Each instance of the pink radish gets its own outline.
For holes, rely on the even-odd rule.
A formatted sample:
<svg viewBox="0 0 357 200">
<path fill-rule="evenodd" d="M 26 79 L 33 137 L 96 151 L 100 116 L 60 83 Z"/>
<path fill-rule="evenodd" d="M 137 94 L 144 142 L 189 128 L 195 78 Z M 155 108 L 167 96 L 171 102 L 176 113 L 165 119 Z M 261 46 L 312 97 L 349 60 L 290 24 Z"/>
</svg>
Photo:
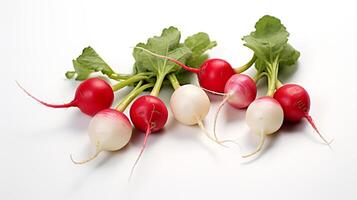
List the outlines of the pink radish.
<svg viewBox="0 0 357 200">
<path fill-rule="evenodd" d="M 40 103 L 48 107 L 56 108 L 60 108 L 77 107 L 84 113 L 91 116 L 95 115 L 98 112 L 104 109 L 109 108 L 112 104 L 114 97 L 113 91 L 110 85 L 105 81 L 99 78 L 91 78 L 82 82 L 78 87 L 76 91 L 74 99 L 69 103 L 57 105 L 44 102 L 40 100 L 32 95 L 27 91 L 18 83 L 17 83 L 20 88 L 27 94 L 34 99 Z"/>
<path fill-rule="evenodd" d="M 162 55 L 157 54 L 150 51 L 146 49 L 139 47 L 135 47 L 157 57 L 168 60 L 175 63 L 180 66 L 184 69 L 193 73 L 197 74 L 200 86 L 208 90 L 221 93 L 224 92 L 225 85 L 229 78 L 236 73 L 240 73 L 244 71 L 250 67 L 255 62 L 256 58 L 255 56 L 246 64 L 239 68 L 234 69 L 228 62 L 222 59 L 208 59 L 202 64 L 200 68 L 194 68 L 187 66 L 183 63 L 175 59 Z"/>
<path fill-rule="evenodd" d="M 260 135 L 260 141 L 255 151 L 246 155 L 243 155 L 244 158 L 254 155 L 259 152 L 262 148 L 264 144 L 266 136 L 274 133 L 279 130 L 283 123 L 284 115 L 283 110 L 281 106 L 278 101 L 271 97 L 266 96 L 257 99 L 251 103 L 247 109 L 246 114 L 246 121 L 252 132 Z"/>
<path fill-rule="evenodd" d="M 92 160 L 98 156 L 102 151 L 116 151 L 124 147 L 129 141 L 131 137 L 132 133 L 132 126 L 128 118 L 121 112 L 117 110 L 111 109 L 104 109 L 96 114 L 91 120 L 89 127 L 88 133 L 91 141 L 96 147 L 96 151 L 94 155 L 87 159 L 83 161 L 75 161 L 71 154 L 71 159 L 73 163 L 78 164 L 83 164 L 88 162 Z"/>
<path fill-rule="evenodd" d="M 237 109 L 242 109 L 248 107 L 251 102 L 253 102 L 256 97 L 257 91 L 256 85 L 253 79 L 246 75 L 242 74 L 236 74 L 232 76 L 231 76 L 229 80 L 227 81 L 225 85 L 225 89 L 223 94 L 225 97 L 221 103 L 220 104 L 217 111 L 216 112 L 214 122 L 214 131 L 213 129 L 214 135 L 216 140 L 219 140 L 216 133 L 216 127 L 218 116 L 219 113 L 224 104 L 227 102 L 233 107 Z"/>
<path fill-rule="evenodd" d="M 285 120 L 293 122 L 299 122 L 302 118 L 306 118 L 313 128 L 318 133 L 320 137 L 326 144 L 329 144 L 333 141 L 327 141 L 322 135 L 317 128 L 312 118 L 309 114 L 310 106 L 310 98 L 306 90 L 302 87 L 296 84 L 287 84 L 278 88 L 274 94 L 274 98 L 279 102 L 282 107 L 284 111 L 284 116 Z"/>
<path fill-rule="evenodd" d="M 162 129 L 166 123 L 168 116 L 168 111 L 165 104 L 158 97 L 150 95 L 140 96 L 137 100 L 135 100 L 130 109 L 130 117 L 132 122 L 137 129 L 145 133 L 145 136 L 142 148 L 132 168 L 129 179 L 130 179 L 134 171 L 135 167 L 140 159 L 140 158 L 143 153 L 146 146 L 148 137 L 150 133 L 158 131 Z"/>
</svg>

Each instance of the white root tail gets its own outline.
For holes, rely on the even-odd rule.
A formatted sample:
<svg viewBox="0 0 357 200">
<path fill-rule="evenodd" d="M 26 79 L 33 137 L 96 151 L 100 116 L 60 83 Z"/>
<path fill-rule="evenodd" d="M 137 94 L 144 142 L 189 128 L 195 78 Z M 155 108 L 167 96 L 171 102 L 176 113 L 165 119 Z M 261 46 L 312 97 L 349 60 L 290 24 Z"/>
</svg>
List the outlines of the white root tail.
<svg viewBox="0 0 357 200">
<path fill-rule="evenodd" d="M 261 151 L 262 148 L 265 142 L 266 136 L 264 133 L 265 132 L 262 132 L 260 137 L 260 141 L 258 146 L 257 146 L 256 150 L 248 154 L 242 155 L 243 158 L 247 158 L 252 156 L 256 154 Z"/>
<path fill-rule="evenodd" d="M 70 154 L 70 158 L 71 160 L 74 164 L 78 164 L 79 165 L 84 164 L 94 159 L 101 153 L 100 143 L 101 142 L 97 141 L 96 146 L 96 150 L 95 154 L 88 158 L 88 159 L 81 161 L 77 161 L 73 158 L 72 154 Z"/>
<path fill-rule="evenodd" d="M 236 141 L 232 140 L 223 140 L 221 141 L 217 140 L 211 136 L 207 129 L 205 127 L 202 121 L 197 118 L 197 123 L 198 125 L 208 138 L 214 142 L 224 147 L 228 148 L 228 146 L 224 145 L 224 143 L 228 143 L 228 142 L 236 144 L 238 147 L 239 145 Z"/>
<path fill-rule="evenodd" d="M 213 133 L 216 140 L 219 141 L 216 131 L 216 126 L 219 113 L 221 110 L 223 106 L 228 100 L 230 96 L 228 95 L 226 95 L 226 96 L 222 101 L 219 106 L 215 114 L 214 123 Z"/>
</svg>

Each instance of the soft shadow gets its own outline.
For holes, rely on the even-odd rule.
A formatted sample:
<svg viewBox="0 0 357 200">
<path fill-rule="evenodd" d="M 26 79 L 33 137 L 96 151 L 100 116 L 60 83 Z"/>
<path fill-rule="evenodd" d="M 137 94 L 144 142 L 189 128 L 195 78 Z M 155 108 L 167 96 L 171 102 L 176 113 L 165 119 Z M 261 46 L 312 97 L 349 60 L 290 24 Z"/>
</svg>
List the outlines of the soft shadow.
<svg viewBox="0 0 357 200">
<path fill-rule="evenodd" d="M 232 122 L 243 121 L 245 118 L 245 109 L 238 109 L 234 108 L 228 104 L 227 103 L 225 110 L 224 108 L 225 116 L 225 120 L 228 122 Z"/>
<path fill-rule="evenodd" d="M 63 128 L 66 129 L 70 129 L 80 133 L 87 130 L 91 117 L 82 113 L 78 110 L 77 110 L 74 112 L 68 113 L 68 123 L 64 124 Z"/>
<path fill-rule="evenodd" d="M 200 129 L 198 125 L 189 126 L 181 125 L 185 127 L 181 127 L 177 126 L 178 127 L 174 130 L 177 130 L 175 134 L 172 134 L 172 138 L 173 137 L 178 141 L 182 142 L 182 144 L 188 143 L 189 142 L 193 142 L 209 153 L 209 155 L 215 158 L 217 158 L 217 156 L 214 149 L 212 148 L 212 144 L 217 146 L 219 148 L 226 148 L 214 142 L 207 137 L 204 132 Z"/>
</svg>

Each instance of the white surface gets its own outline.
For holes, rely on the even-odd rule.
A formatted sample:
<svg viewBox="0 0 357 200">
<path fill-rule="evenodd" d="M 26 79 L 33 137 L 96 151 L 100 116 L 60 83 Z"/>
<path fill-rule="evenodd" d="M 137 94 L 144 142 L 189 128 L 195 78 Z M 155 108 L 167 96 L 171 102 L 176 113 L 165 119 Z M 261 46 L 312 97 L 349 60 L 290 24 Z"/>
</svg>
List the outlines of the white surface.
<svg viewBox="0 0 357 200">
<path fill-rule="evenodd" d="M 1 96 L 0 100 L 2 106 L 0 150 L 0 199 L 145 199 L 276 199 L 355 199 L 357 194 L 356 114 L 357 108 L 355 101 L 357 94 L 354 77 L 357 72 L 356 63 L 356 7 L 352 1 L 265 1 L 261 0 L 231 1 L 112 1 L 36 1 L 3 0 L 0 4 L 0 14 Z M 143 137 L 140 133 L 129 146 L 120 152 L 100 155 L 95 161 L 82 166 L 73 165 L 68 157 L 71 152 L 79 159 L 91 152 L 86 129 L 89 119 L 76 109 L 54 110 L 41 106 L 26 96 L 16 86 L 14 80 L 18 80 L 35 95 L 50 102 L 65 102 L 71 99 L 77 82 L 65 80 L 64 72 L 72 68 L 71 60 L 79 55 L 83 47 L 91 44 L 106 61 L 119 71 L 130 72 L 133 61 L 130 47 L 154 34 L 159 34 L 162 28 L 172 25 L 179 27 L 185 37 L 199 31 L 205 31 L 220 44 L 210 53 L 214 57 L 224 58 L 234 65 L 240 65 L 250 58 L 251 52 L 242 45 L 241 37 L 251 31 L 255 22 L 264 14 L 271 14 L 280 18 L 291 33 L 290 41 L 301 53 L 299 65 L 293 76 L 282 80 L 301 84 L 310 92 L 312 103 L 311 113 L 323 133 L 334 138 L 333 151 L 323 145 L 306 121 L 293 126 L 284 127 L 279 133 L 269 139 L 263 154 L 252 162 L 246 162 L 240 158 L 240 152 L 237 148 L 225 149 L 211 143 L 197 127 L 186 127 L 170 119 L 164 132 L 150 137 L 148 147 L 131 182 L 127 182 L 130 169 L 139 151 Z M 222 136 L 240 137 L 244 152 L 254 149 L 258 138 L 248 132 L 243 111 L 237 111 L 226 106 L 221 114 L 218 130 Z M 216 98 L 206 122 L 208 129 L 212 127 L 213 112 L 221 98 Z M 161 97 L 167 102 L 170 90 L 163 90 Z"/>
</svg>

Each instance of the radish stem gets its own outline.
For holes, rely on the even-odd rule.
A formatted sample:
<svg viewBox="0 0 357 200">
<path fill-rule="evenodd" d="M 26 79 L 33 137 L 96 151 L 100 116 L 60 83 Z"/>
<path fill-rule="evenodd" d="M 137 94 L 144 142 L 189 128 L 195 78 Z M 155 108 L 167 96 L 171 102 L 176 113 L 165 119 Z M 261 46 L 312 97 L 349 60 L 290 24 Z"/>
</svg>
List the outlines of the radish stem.
<svg viewBox="0 0 357 200">
<path fill-rule="evenodd" d="M 233 70 L 237 73 L 241 73 L 245 71 L 251 67 L 255 62 L 257 58 L 255 54 L 253 56 L 249 61 L 249 62 L 242 66 L 238 68 L 236 68 Z"/>
<path fill-rule="evenodd" d="M 149 83 L 141 86 L 142 81 L 140 81 L 136 87 L 120 102 L 116 108 L 119 111 L 123 112 L 126 108 L 131 102 L 132 100 L 146 89 L 154 86 L 154 84 L 153 83 Z"/>
</svg>

